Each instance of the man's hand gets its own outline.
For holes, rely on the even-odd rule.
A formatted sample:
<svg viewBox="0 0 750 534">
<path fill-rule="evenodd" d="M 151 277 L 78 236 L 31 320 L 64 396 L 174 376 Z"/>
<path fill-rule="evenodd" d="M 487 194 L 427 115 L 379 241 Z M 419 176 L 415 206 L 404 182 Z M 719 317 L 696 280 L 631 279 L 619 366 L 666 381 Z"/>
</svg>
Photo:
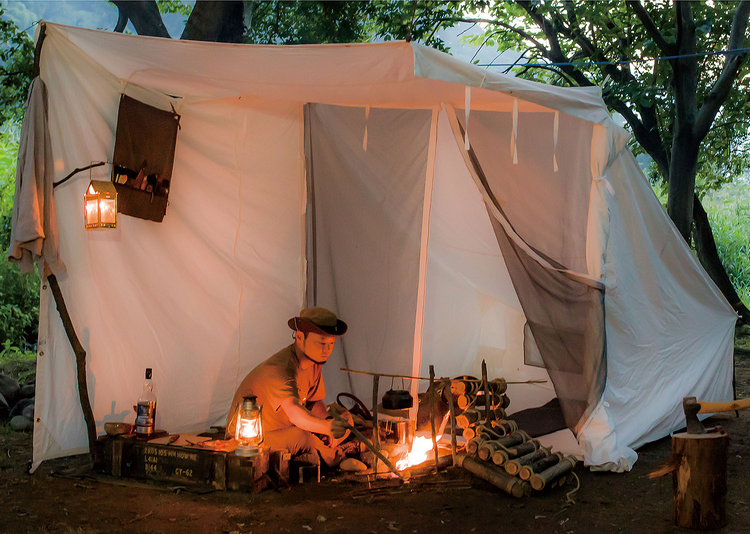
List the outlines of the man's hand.
<svg viewBox="0 0 750 534">
<path fill-rule="evenodd" d="M 333 419 L 331 421 L 330 430 L 329 434 L 335 439 L 343 438 L 348 432 L 348 428 L 344 422 Z"/>
</svg>

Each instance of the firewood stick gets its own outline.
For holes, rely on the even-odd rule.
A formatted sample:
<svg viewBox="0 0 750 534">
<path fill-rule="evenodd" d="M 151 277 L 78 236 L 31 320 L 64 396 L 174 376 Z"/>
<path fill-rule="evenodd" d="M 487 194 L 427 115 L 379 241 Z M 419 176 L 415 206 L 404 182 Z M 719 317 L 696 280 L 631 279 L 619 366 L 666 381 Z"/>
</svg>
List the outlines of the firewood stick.
<svg viewBox="0 0 750 534">
<path fill-rule="evenodd" d="M 457 452 L 456 429 L 456 419 L 453 400 L 453 397 L 450 386 L 450 381 L 446 378 L 444 381 L 448 399 L 450 415 L 451 433 L 451 450 L 452 460 L 454 467 L 457 463 Z"/>
<path fill-rule="evenodd" d="M 359 374 L 371 376 L 375 376 L 393 378 L 399 378 L 417 380 L 429 380 L 429 378 L 425 377 L 402 375 L 395 374 L 377 373 L 365 371 L 358 370 L 354 370 L 342 367 L 340 370 L 349 373 L 355 374 Z"/>
<path fill-rule="evenodd" d="M 381 460 L 389 469 L 403 481 L 404 481 L 403 476 L 399 473 L 395 467 L 385 456 L 381 454 L 377 447 L 372 443 L 358 430 L 352 425 L 342 419 L 336 410 L 332 410 L 333 415 L 336 420 L 343 423 L 347 429 L 351 431 L 375 456 L 376 458 Z M 375 462 L 375 472 L 377 475 L 377 460 Z"/>
<path fill-rule="evenodd" d="M 439 457 L 436 435 L 435 418 L 435 409 L 434 405 L 435 401 L 435 395 L 434 366 L 430 364 L 429 369 L 430 378 L 429 395 L 430 415 L 431 429 L 431 433 L 433 445 L 435 464 L 435 472 L 437 473 L 439 469 L 438 461 Z"/>
<path fill-rule="evenodd" d="M 524 480 L 529 480 L 535 473 L 539 473 L 559 463 L 565 456 L 559 452 L 557 453 L 551 454 L 541 459 L 535 461 L 522 467 L 518 475 Z"/>
<path fill-rule="evenodd" d="M 373 422 L 372 420 L 373 428 L 373 442 L 375 446 L 379 448 L 379 437 L 378 414 L 378 397 L 379 381 L 380 375 L 374 374 L 373 377 L 373 407 L 372 412 Z M 377 475 L 377 469 L 378 455 L 376 455 L 374 462 L 374 471 Z"/>
</svg>

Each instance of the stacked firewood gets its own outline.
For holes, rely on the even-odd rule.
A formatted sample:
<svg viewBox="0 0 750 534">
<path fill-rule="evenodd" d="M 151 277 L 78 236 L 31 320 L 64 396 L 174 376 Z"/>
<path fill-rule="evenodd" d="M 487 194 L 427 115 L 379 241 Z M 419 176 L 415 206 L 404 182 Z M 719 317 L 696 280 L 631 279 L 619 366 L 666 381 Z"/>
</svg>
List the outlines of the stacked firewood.
<svg viewBox="0 0 750 534">
<path fill-rule="evenodd" d="M 463 429 L 463 436 L 466 440 L 466 455 L 458 458 L 459 465 L 490 482 L 512 495 L 518 497 L 531 494 L 532 489 L 537 491 L 566 484 L 573 476 L 576 458 L 553 452 L 519 428 L 515 421 L 506 418 L 505 408 L 509 406 L 510 400 L 506 394 L 507 384 L 502 378 L 489 381 L 485 384 L 479 380 L 463 377 L 451 381 L 451 392 L 463 412 L 456 416 L 456 426 Z"/>
</svg>

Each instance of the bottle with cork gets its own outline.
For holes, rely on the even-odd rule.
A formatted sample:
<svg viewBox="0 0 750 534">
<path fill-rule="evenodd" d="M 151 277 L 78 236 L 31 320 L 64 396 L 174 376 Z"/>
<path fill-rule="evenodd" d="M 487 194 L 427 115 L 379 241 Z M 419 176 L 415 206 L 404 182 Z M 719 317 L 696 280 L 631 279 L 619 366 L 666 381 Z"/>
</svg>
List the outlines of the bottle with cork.
<svg viewBox="0 0 750 534">
<path fill-rule="evenodd" d="M 136 436 L 140 438 L 148 438 L 152 436 L 155 430 L 156 410 L 156 404 L 157 400 L 153 391 L 152 372 L 152 368 L 147 368 L 145 374 L 145 379 L 142 393 L 138 400 L 136 410 Z"/>
</svg>

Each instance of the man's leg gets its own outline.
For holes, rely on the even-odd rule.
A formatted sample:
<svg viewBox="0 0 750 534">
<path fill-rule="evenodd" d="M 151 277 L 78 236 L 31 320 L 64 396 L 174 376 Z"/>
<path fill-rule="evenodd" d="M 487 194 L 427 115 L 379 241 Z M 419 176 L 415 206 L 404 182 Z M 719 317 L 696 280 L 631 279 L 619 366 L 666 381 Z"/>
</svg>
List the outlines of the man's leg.
<svg viewBox="0 0 750 534">
<path fill-rule="evenodd" d="M 327 465 L 331 465 L 336 457 L 336 450 L 325 445 L 318 437 L 311 433 L 294 426 L 288 428 L 269 432 L 265 434 L 264 444 L 273 449 L 284 449 L 289 451 L 293 456 L 300 453 L 316 451 Z"/>
</svg>

